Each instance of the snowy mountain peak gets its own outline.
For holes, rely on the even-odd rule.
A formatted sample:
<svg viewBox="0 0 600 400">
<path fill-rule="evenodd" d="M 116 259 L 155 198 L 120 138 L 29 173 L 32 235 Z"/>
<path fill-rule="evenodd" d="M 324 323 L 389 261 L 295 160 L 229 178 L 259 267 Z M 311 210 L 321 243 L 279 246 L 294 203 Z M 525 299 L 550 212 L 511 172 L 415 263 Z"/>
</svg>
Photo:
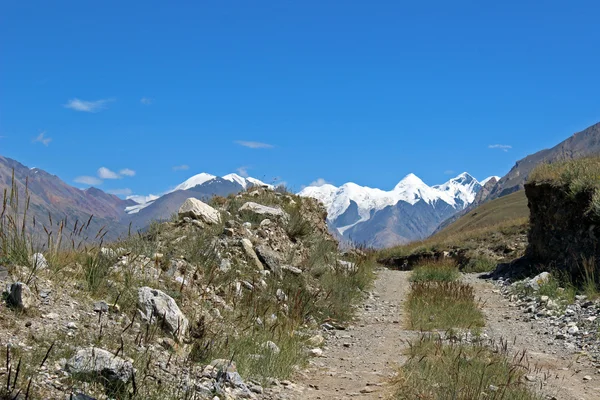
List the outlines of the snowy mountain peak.
<svg viewBox="0 0 600 400">
<path fill-rule="evenodd" d="M 240 184 L 245 190 L 252 186 L 256 186 L 267 187 L 272 188 L 273 186 L 265 183 L 255 178 L 249 177 L 243 177 L 237 174 L 233 173 L 221 177 L 225 180 L 236 183 Z"/>
<path fill-rule="evenodd" d="M 421 179 L 414 174 L 410 173 L 400 180 L 400 181 L 396 186 L 394 190 L 401 190 L 405 188 L 420 186 L 427 186 Z"/>
<path fill-rule="evenodd" d="M 184 182 L 177 186 L 171 191 L 183 190 L 187 190 L 199 185 L 203 184 L 211 180 L 216 178 L 216 176 L 206 173 L 202 173 L 195 175 L 190 178 Z"/>
<path fill-rule="evenodd" d="M 483 187 L 484 186 L 491 180 L 494 179 L 497 181 L 498 181 L 502 178 L 498 176 L 491 176 L 481 181 L 480 183 Z"/>
</svg>

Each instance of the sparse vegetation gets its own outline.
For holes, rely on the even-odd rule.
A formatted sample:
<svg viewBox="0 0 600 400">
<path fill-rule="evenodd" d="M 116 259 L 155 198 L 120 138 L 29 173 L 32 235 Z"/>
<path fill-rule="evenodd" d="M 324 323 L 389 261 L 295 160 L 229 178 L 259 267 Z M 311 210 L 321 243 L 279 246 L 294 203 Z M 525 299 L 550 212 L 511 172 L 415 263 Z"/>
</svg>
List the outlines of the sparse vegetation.
<svg viewBox="0 0 600 400">
<path fill-rule="evenodd" d="M 224 209 L 222 223 L 200 227 L 174 219 L 165 223 L 153 223 L 146 231 L 134 233 L 117 243 L 103 244 L 104 230 L 99 231 L 94 242 L 75 239 L 89 224 L 76 223 L 69 235 L 63 235 L 67 224 L 49 220 L 52 227 L 38 248 L 33 245 L 34 239 L 29 228 L 32 223 L 24 209 L 20 210 L 17 194 L 5 190 L 3 211 L 0 220 L 0 258 L 12 276 L 23 276 L 52 287 L 52 297 L 59 300 L 63 296 L 76 310 L 71 311 L 78 327 L 66 332 L 64 328 L 54 330 L 53 323 L 40 335 L 31 335 L 24 339 L 33 352 L 14 347 L 11 351 L 22 352 L 21 374 L 9 388 L 14 398 L 15 388 L 26 390 L 28 378 L 33 381 L 31 399 L 44 395 L 36 383 L 42 370 L 35 365 L 46 356 L 46 365 L 55 365 L 58 360 L 71 358 L 77 349 L 88 346 L 103 348 L 119 356 L 133 359 L 138 385 L 129 389 L 129 397 L 143 399 L 191 399 L 193 394 L 177 386 L 178 379 L 168 382 L 155 380 L 158 364 L 177 363 L 177 368 L 201 368 L 215 358 L 234 360 L 243 378 L 266 382 L 271 378 L 286 379 L 307 359 L 305 330 L 326 321 L 343 324 L 354 314 L 354 305 L 373 281 L 373 256 L 351 257 L 342 263 L 337 247 L 324 228 L 316 229 L 305 217 L 312 203 L 285 193 L 254 189 L 242 195 L 216 199 L 211 203 Z M 248 201 L 281 208 L 291 216 L 289 220 L 277 220 L 268 228 L 286 244 L 281 262 L 294 266 L 298 272 L 287 272 L 263 274 L 249 266 L 237 240 L 224 241 L 226 224 L 240 230 L 243 222 L 254 222 L 253 229 L 260 229 L 256 223 L 264 219 L 250 214 L 239 215 L 238 208 Z M 142 285 L 157 289 L 172 297 L 190 322 L 189 345 L 166 344 L 160 322 L 150 325 L 141 322 L 137 313 L 138 290 Z M 12 311 L 0 317 L 0 331 L 17 334 L 23 317 L 35 321 L 37 315 L 34 311 L 23 314 Z M 32 262 L 32 254 L 39 251 L 47 257 L 49 266 L 36 269 Z M 110 311 L 90 313 L 93 303 L 103 300 Z M 85 392 L 91 394 L 103 392 L 103 384 L 89 383 Z M 78 388 L 81 384 L 74 375 L 63 382 L 65 388 Z M 223 266 L 224 251 L 232 255 L 227 266 Z M 277 351 L 264 344 L 269 342 L 276 343 Z"/>
<path fill-rule="evenodd" d="M 474 329 L 484 326 L 485 321 L 479 307 L 475 301 L 472 286 L 458 281 L 422 281 L 412 283 L 407 305 L 409 313 L 409 325 L 411 329 L 427 331 L 437 329 L 445 330 L 453 328 L 470 328 Z"/>
<path fill-rule="evenodd" d="M 497 262 L 489 257 L 481 255 L 477 255 L 469 259 L 469 260 L 465 267 L 463 267 L 462 271 L 468 273 L 480 273 L 493 271 L 497 267 Z"/>
<path fill-rule="evenodd" d="M 530 391 L 523 383 L 523 378 L 528 369 L 524 352 L 510 356 L 505 343 L 494 346 L 484 344 L 448 343 L 435 336 L 426 335 L 411 345 L 408 353 L 409 359 L 401 368 L 395 382 L 397 399 L 411 399 L 462 400 L 483 399 L 540 400 L 541 398 Z"/>
<path fill-rule="evenodd" d="M 438 282 L 449 282 L 457 280 L 460 276 L 460 274 L 456 265 L 453 260 L 442 260 L 442 261 L 426 263 L 414 269 L 411 275 L 410 280 L 413 282 L 429 282 L 433 281 Z"/>
<path fill-rule="evenodd" d="M 528 182 L 543 183 L 549 183 L 558 186 L 568 187 L 572 194 L 576 194 L 585 190 L 595 190 L 600 188 L 600 157 L 587 157 L 551 163 L 544 163 L 537 166 L 529 175 Z"/>
</svg>

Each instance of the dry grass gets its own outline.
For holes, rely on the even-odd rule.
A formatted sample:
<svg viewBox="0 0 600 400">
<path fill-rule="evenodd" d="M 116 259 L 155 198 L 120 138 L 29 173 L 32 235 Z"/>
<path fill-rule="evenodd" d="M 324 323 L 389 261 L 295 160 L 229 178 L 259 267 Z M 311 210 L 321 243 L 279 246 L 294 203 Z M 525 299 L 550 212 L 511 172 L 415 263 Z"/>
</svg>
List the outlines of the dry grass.
<svg viewBox="0 0 600 400">
<path fill-rule="evenodd" d="M 553 163 L 545 163 L 538 166 L 532 171 L 527 182 L 536 183 L 549 183 L 558 186 L 565 186 L 569 188 L 573 194 L 585 190 L 596 189 L 600 188 L 600 157 L 588 157 Z"/>
<path fill-rule="evenodd" d="M 460 273 L 454 261 L 450 260 L 439 260 L 441 261 L 426 263 L 419 266 L 413 270 L 410 279 L 413 282 L 429 282 L 433 281 L 440 282 L 448 282 L 455 281 L 460 277 Z"/>
<path fill-rule="evenodd" d="M 187 368 L 217 358 L 234 359 L 243 377 L 265 381 L 269 378 L 286 379 L 306 360 L 304 329 L 324 321 L 333 321 L 342 324 L 353 316 L 355 304 L 374 280 L 374 260 L 372 256 L 349 260 L 355 263 L 354 269 L 338 264 L 339 253 L 336 243 L 312 228 L 302 215 L 302 199 L 288 194 L 262 190 L 238 196 L 214 199 L 214 203 L 236 215 L 240 206 L 247 201 L 284 208 L 292 217 L 283 227 L 285 234 L 308 250 L 308 256 L 301 268 L 306 272 L 299 275 L 288 274 L 281 280 L 274 274 L 262 276 L 234 258 L 229 272 L 220 271 L 219 239 L 223 232 L 223 224 L 212 225 L 200 230 L 191 226 L 179 226 L 177 222 L 154 223 L 144 232 L 136 233 L 116 243 L 103 244 L 104 231 L 97 232 L 96 241 L 84 243 L 76 238 L 89 227 L 89 222 L 72 224 L 69 230 L 66 222 L 49 220 L 46 237 L 37 248 L 31 230 L 34 223 L 28 215 L 27 189 L 20 200 L 16 188 L 5 191 L 0 224 L 0 264 L 8 266 L 13 276 L 18 270 L 26 271 L 25 277 L 54 282 L 53 296 L 68 291 L 68 297 L 89 310 L 93 302 L 104 299 L 113 310 L 115 304 L 121 310 L 114 317 L 128 321 L 109 329 L 104 321 L 84 313 L 75 337 L 67 337 L 64 331 L 27 339 L 32 351 L 24 353 L 20 376 L 8 389 L 25 389 L 28 377 L 33 377 L 34 387 L 41 372 L 36 366 L 54 342 L 47 363 L 53 366 L 59 359 L 71 357 L 76 349 L 92 345 L 132 358 L 141 380 L 156 375 L 157 356 L 165 353 L 148 351 L 163 335 L 157 325 L 135 324 L 138 287 L 148 286 L 161 290 L 173 298 L 190 321 L 193 352 L 185 357 L 180 353 L 173 356 Z M 189 398 L 171 386 L 178 382 L 156 383 L 149 378 L 133 398 L 156 399 Z M 15 310 L 0 317 L 0 329 L 17 334 L 22 331 L 20 317 Z M 37 271 L 31 263 L 31 254 L 42 251 L 49 262 L 49 268 Z M 174 280 L 172 262 L 183 261 L 181 275 L 186 277 L 185 284 Z M 281 351 L 277 354 L 267 351 L 262 344 L 274 341 Z M 227 306 L 217 307 L 207 293 L 217 293 Z M 247 282 L 256 290 L 237 289 L 236 283 Z M 102 385 L 89 385 L 92 393 L 101 393 Z M 278 289 L 287 295 L 285 301 L 278 298 Z M 72 378 L 72 387 L 80 387 L 81 383 Z"/>
<path fill-rule="evenodd" d="M 445 250 L 451 248 L 457 248 L 474 249 L 486 244 L 497 245 L 505 243 L 510 243 L 513 238 L 518 235 L 523 235 L 527 233 L 529 220 L 526 218 L 519 218 L 484 227 L 450 233 L 443 231 L 427 239 L 405 245 L 398 246 L 380 251 L 378 258 L 381 259 L 398 256 L 403 256 L 422 251 L 441 250 Z"/>
<path fill-rule="evenodd" d="M 409 312 L 409 327 L 414 330 L 428 331 L 433 330 L 445 330 L 455 328 L 464 328 L 475 329 L 484 326 L 485 322 L 479 306 L 476 304 L 473 289 L 470 285 L 455 281 L 422 281 L 412 283 L 410 292 L 406 307 Z"/>
<path fill-rule="evenodd" d="M 520 353 L 510 358 L 505 343 L 492 347 L 481 344 L 444 343 L 441 339 L 426 335 L 411 345 L 408 353 L 409 359 L 401 368 L 395 382 L 395 399 L 465 400 L 482 399 L 541 400 L 541 397 L 531 392 L 523 383 L 523 378 L 528 370 L 525 353 Z"/>
</svg>

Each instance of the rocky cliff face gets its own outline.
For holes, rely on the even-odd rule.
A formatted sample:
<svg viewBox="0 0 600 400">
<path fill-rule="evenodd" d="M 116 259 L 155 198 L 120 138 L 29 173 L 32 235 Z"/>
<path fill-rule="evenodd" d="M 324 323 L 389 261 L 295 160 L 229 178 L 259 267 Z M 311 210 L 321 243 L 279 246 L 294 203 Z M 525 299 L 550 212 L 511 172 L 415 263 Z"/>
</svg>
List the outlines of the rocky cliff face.
<svg viewBox="0 0 600 400">
<path fill-rule="evenodd" d="M 557 268 L 569 272 L 574 279 L 582 278 L 584 263 L 600 261 L 600 247 L 598 241 L 600 237 L 600 219 L 588 211 L 593 192 L 589 191 L 583 191 L 574 195 L 566 188 L 557 187 L 547 183 L 527 183 L 525 188 L 530 210 L 530 230 L 528 235 L 529 243 L 525 256 L 532 265 L 543 265 L 547 268 Z"/>
</svg>

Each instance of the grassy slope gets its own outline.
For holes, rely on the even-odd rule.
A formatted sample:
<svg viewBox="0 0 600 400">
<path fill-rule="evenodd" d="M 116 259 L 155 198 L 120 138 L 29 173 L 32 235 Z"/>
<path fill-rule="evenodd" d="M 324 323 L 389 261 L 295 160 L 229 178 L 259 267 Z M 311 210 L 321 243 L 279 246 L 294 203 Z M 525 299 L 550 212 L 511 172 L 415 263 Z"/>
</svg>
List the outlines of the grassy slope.
<svg viewBox="0 0 600 400">
<path fill-rule="evenodd" d="M 511 222 L 517 220 L 530 217 L 525 192 L 521 190 L 506 196 L 491 201 L 483 204 L 459 219 L 432 237 L 432 239 L 449 237 L 450 236 L 471 231 L 484 229 Z"/>
<path fill-rule="evenodd" d="M 511 243 L 516 236 L 525 234 L 528 224 L 529 211 L 524 191 L 519 191 L 484 204 L 473 210 L 430 238 L 417 242 L 382 250 L 379 254 L 380 259 L 397 256 L 402 256 L 423 250 L 443 250 L 455 247 L 473 249 L 482 247 L 493 248 L 504 243 Z"/>
</svg>

